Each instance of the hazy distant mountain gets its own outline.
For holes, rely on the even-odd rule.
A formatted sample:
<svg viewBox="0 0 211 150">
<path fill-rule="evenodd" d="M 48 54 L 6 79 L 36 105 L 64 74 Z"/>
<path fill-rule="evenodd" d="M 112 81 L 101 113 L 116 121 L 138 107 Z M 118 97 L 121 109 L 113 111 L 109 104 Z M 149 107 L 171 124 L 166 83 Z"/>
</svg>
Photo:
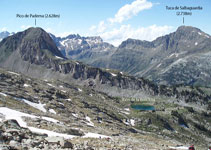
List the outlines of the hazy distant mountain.
<svg viewBox="0 0 211 150">
<path fill-rule="evenodd" d="M 11 34 L 9 32 L 5 31 L 4 32 L 0 32 L 0 41 L 5 38 L 9 36 Z"/>
<path fill-rule="evenodd" d="M 90 64 L 96 60 L 94 59 L 101 59 L 99 58 L 106 56 L 104 55 L 109 55 L 113 53 L 114 52 L 116 48 L 112 45 L 103 41 L 99 36 L 87 37 L 81 37 L 81 36 L 77 34 L 78 35 L 73 34 L 63 38 L 54 36 L 55 35 L 51 34 L 50 35 L 56 44 L 59 50 L 61 51 L 63 55 L 70 59 L 78 60 Z"/>
<path fill-rule="evenodd" d="M 167 35 L 160 37 L 155 40 L 151 42 L 132 39 L 129 39 L 123 42 L 112 55 L 103 59 L 99 59 L 92 63 L 93 66 L 99 67 L 116 69 L 121 71 L 128 72 L 129 74 L 141 77 L 145 77 L 154 81 L 158 83 L 164 84 L 168 84 L 172 85 L 177 84 L 196 85 L 211 86 L 211 37 L 207 34 L 196 28 L 188 26 L 182 26 L 177 29 L 177 31 Z"/>
</svg>

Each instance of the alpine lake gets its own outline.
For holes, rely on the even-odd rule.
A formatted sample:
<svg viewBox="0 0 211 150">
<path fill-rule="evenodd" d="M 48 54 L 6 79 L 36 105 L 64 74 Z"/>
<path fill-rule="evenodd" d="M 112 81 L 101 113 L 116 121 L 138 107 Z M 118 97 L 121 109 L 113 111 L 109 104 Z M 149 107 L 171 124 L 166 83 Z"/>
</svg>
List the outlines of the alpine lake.
<svg viewBox="0 0 211 150">
<path fill-rule="evenodd" d="M 152 111 L 156 109 L 155 108 L 154 106 L 146 105 L 131 105 L 131 109 L 132 108 L 136 110 L 148 111 Z"/>
</svg>

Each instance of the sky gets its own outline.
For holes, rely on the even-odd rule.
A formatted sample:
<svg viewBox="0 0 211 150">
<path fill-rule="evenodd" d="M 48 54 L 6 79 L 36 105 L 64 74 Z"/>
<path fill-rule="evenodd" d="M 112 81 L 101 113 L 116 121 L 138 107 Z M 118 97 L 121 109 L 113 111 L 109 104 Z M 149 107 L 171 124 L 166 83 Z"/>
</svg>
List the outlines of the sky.
<svg viewBox="0 0 211 150">
<path fill-rule="evenodd" d="M 15 16 L 19 14 L 23 15 L 28 14 L 35 14 L 39 15 L 52 14 L 60 15 L 60 18 L 36 18 L 36 27 L 40 27 L 49 32 L 62 37 L 72 34 L 78 34 L 82 36 L 101 36 L 103 40 L 117 46 L 123 41 L 129 38 L 152 41 L 158 37 L 175 31 L 179 26 L 183 25 L 196 27 L 211 35 L 211 0 L 0 0 L 0 17 L 1 21 L 0 26 L 0 32 L 2 31 L 17 32 L 22 31 L 30 27 L 35 27 L 35 18 L 19 18 Z M 172 7 L 179 6 L 196 7 L 201 6 L 203 10 L 167 10 L 165 6 Z M 192 15 L 184 15 L 176 16 L 177 12 L 185 12 L 192 13 Z M 184 18 L 184 24 L 183 21 L 183 16 Z"/>
</svg>

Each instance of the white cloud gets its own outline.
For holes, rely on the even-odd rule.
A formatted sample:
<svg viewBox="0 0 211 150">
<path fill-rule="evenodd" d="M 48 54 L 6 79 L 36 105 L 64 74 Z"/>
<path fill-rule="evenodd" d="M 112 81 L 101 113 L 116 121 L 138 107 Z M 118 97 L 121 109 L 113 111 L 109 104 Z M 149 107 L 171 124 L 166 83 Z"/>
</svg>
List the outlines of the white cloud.
<svg viewBox="0 0 211 150">
<path fill-rule="evenodd" d="M 5 31 L 7 31 L 7 29 L 8 28 L 4 27 L 0 30 Z"/>
<path fill-rule="evenodd" d="M 100 21 L 98 25 L 96 26 L 94 25 L 89 28 L 90 31 L 98 31 L 96 32 L 100 33 L 104 32 L 107 28 L 108 25 L 105 24 L 105 21 Z"/>
<path fill-rule="evenodd" d="M 152 25 L 145 27 L 141 27 L 135 28 L 130 25 L 122 24 L 122 22 L 127 20 L 133 17 L 134 16 L 138 15 L 138 13 L 144 10 L 152 8 L 154 5 L 158 5 L 160 3 L 154 3 L 154 4 L 146 0 L 136 0 L 131 3 L 132 4 L 127 4 L 120 8 L 113 18 L 110 18 L 104 21 L 100 21 L 98 25 L 94 25 L 90 27 L 90 31 L 96 35 L 100 36 L 104 39 L 103 40 L 117 46 L 123 41 L 128 39 L 129 38 L 144 40 L 152 41 L 153 40 L 160 36 L 164 35 L 172 31 L 173 27 L 169 26 L 164 26 Z"/>
<path fill-rule="evenodd" d="M 89 30 L 92 31 L 96 30 L 97 27 L 94 25 L 90 27 Z"/>
<path fill-rule="evenodd" d="M 98 26 L 97 32 L 99 32 L 100 33 L 105 31 L 106 30 L 106 26 L 104 21 L 101 21 Z"/>
<path fill-rule="evenodd" d="M 96 35 L 101 36 L 103 40 L 117 46 L 123 41 L 128 39 L 129 38 L 151 41 L 155 39 L 160 36 L 162 36 L 171 32 L 174 28 L 171 26 L 163 25 L 165 26 L 151 25 L 144 27 L 133 28 L 132 25 L 128 24 L 122 24 L 122 22 L 127 20 L 133 17 L 134 16 L 138 15 L 138 13 L 144 10 L 152 8 L 155 5 L 159 5 L 159 3 L 152 3 L 146 0 L 136 0 L 131 3 L 132 4 L 127 4 L 120 8 L 113 18 L 110 18 L 104 21 L 100 21 L 98 25 L 94 25 L 90 27 L 90 31 Z"/>
<path fill-rule="evenodd" d="M 114 18 L 110 18 L 109 21 L 109 22 L 114 23 L 116 22 L 121 23 L 126 20 L 127 20 L 136 15 L 141 11 L 148 9 L 150 9 L 153 5 L 152 3 L 147 1 L 148 0 L 136 0 L 130 4 L 127 4 L 120 8 L 118 12 L 116 13 Z"/>
<path fill-rule="evenodd" d="M 153 25 L 146 27 L 132 28 L 131 25 L 121 25 L 120 28 L 116 28 L 109 31 L 107 31 L 99 35 L 105 40 L 103 41 L 105 41 L 110 43 L 116 46 L 118 46 L 123 41 L 128 39 L 129 38 L 144 40 L 151 41 L 155 39 L 160 36 L 162 36 L 171 32 L 174 28 L 171 26 L 166 26 L 168 25 L 162 26 Z"/>
</svg>

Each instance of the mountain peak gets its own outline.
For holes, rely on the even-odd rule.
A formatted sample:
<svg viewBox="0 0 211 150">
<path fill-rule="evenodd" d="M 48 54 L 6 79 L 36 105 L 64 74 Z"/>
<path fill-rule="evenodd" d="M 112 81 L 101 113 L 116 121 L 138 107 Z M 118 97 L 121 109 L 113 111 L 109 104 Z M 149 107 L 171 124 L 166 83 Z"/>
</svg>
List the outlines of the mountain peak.
<svg viewBox="0 0 211 150">
<path fill-rule="evenodd" d="M 122 42 L 119 47 L 119 48 L 123 48 L 128 46 L 129 45 L 133 45 L 140 46 L 144 48 L 150 48 L 154 46 L 152 42 L 147 41 L 143 40 L 144 41 L 135 39 L 128 38 L 127 40 Z"/>
<path fill-rule="evenodd" d="M 189 26 L 182 26 L 178 27 L 179 28 L 175 31 L 178 32 L 195 32 L 193 31 L 201 32 L 201 30 L 195 27 Z"/>
<path fill-rule="evenodd" d="M 75 39 L 73 38 L 78 39 L 82 37 L 78 34 L 71 34 L 67 36 L 62 39 Z"/>
<path fill-rule="evenodd" d="M 19 56 L 25 61 L 29 61 L 32 64 L 46 64 L 54 59 L 61 58 L 65 58 L 58 49 L 56 45 L 48 33 L 41 28 L 33 28 L 33 27 L 21 32 L 20 32 L 4 39 L 0 44 L 3 48 L 0 51 L 1 52 L 6 54 L 1 54 L 10 57 L 10 55 L 8 55 L 7 49 L 11 49 L 11 53 L 15 52 L 16 54 L 19 53 L 19 55 L 14 55 L 16 56 L 12 58 L 10 59 L 16 59 L 15 57 Z M 3 59 L 7 59 L 6 57 Z"/>
<path fill-rule="evenodd" d="M 45 31 L 40 27 L 29 27 L 29 28 L 25 30 L 27 31 L 39 31 L 37 30 L 41 31 Z"/>
<path fill-rule="evenodd" d="M 36 45 L 37 50 L 42 50 L 40 51 L 45 50 L 50 51 L 51 54 L 57 56 L 64 58 L 63 57 L 63 56 L 50 36 L 46 31 L 41 28 L 37 27 L 36 28 L 32 27 L 26 30 L 22 33 L 23 35 L 23 40 L 22 42 L 26 44 L 26 43 L 29 44 Z M 29 48 L 28 50 L 30 50 Z"/>
<path fill-rule="evenodd" d="M 45 40 L 50 40 L 48 38 L 50 37 L 48 33 L 46 31 L 39 27 L 33 28 L 35 27 L 31 27 L 29 28 L 22 33 L 25 34 L 26 37 L 30 39 L 30 40 L 44 37 L 48 39 Z"/>
</svg>

